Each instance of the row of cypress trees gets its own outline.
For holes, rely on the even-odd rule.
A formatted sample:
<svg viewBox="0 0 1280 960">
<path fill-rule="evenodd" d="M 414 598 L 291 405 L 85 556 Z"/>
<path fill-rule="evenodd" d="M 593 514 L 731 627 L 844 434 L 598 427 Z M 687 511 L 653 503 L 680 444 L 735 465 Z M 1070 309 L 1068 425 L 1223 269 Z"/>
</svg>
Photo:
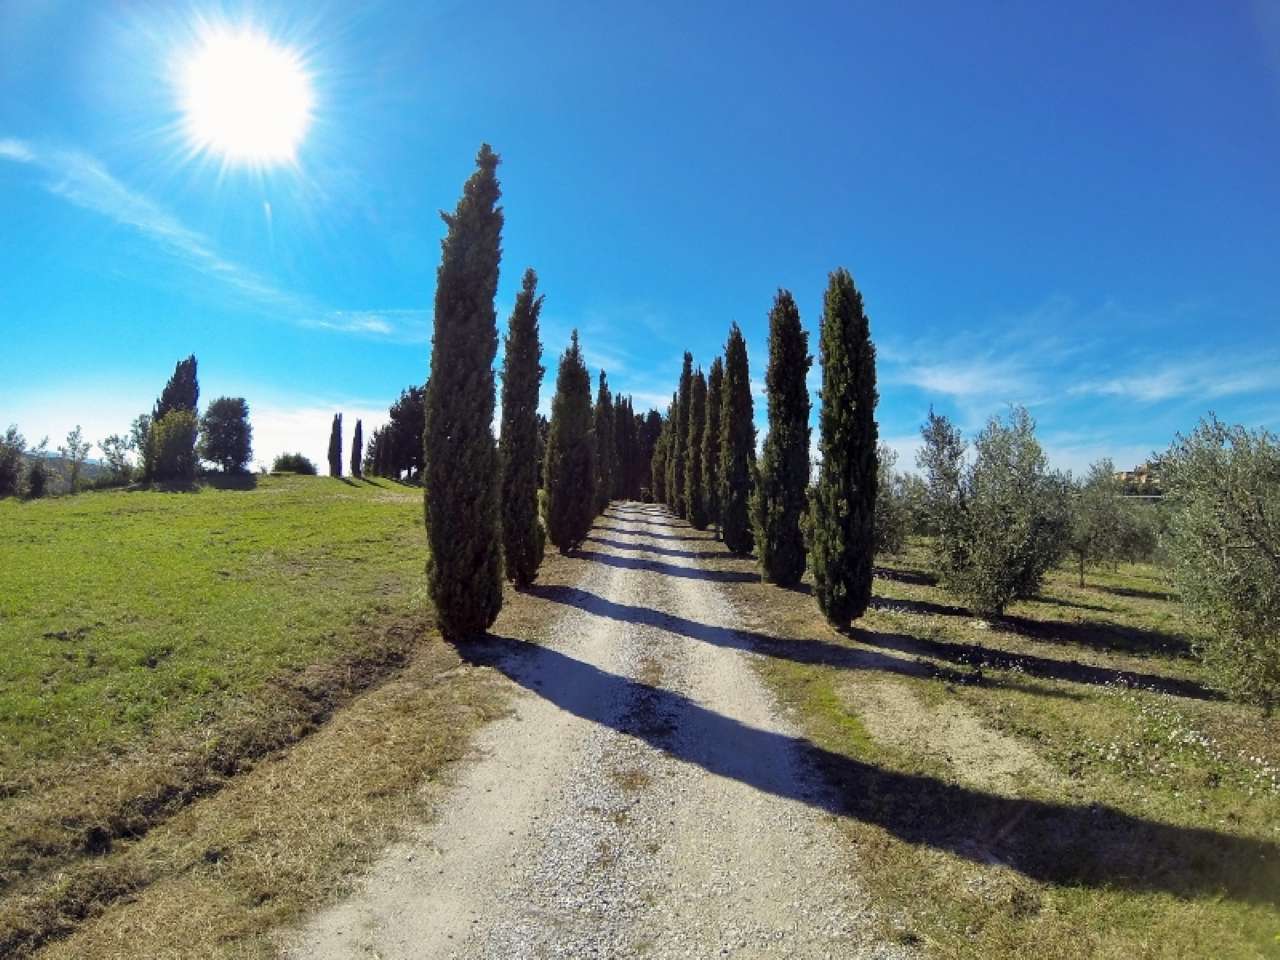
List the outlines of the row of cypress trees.
<svg viewBox="0 0 1280 960">
<path fill-rule="evenodd" d="M 808 338 L 792 293 L 779 289 L 769 315 L 769 354 L 765 377 L 769 426 L 757 466 L 752 398 L 745 340 L 736 324 L 732 325 L 723 358 L 717 357 L 706 377 L 685 352 L 679 383 L 653 456 L 654 495 L 698 530 L 714 523 L 729 549 L 740 554 L 755 551 L 763 580 L 794 587 L 811 565 L 819 608 L 831 623 L 844 628 L 865 611 L 871 598 L 877 468 L 875 353 L 862 298 L 845 268 L 830 273 L 820 331 L 820 461 L 816 483 L 811 483 L 808 373 L 812 364 Z"/>
</svg>

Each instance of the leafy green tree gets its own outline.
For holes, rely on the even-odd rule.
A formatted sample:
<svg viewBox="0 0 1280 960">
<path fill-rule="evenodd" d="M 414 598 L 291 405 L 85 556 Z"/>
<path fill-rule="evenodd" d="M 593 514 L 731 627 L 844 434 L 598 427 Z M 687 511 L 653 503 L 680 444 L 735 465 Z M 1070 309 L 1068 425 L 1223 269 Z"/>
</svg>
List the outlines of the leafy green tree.
<svg viewBox="0 0 1280 960">
<path fill-rule="evenodd" d="M 546 486 L 548 538 L 564 555 L 578 548 L 589 533 L 595 513 L 595 477 L 590 380 L 575 329 L 569 347 L 561 357 L 552 409 L 546 457 Z"/>
<path fill-rule="evenodd" d="M 486 143 L 478 151 L 475 171 L 467 181 L 454 214 L 442 214 L 448 227 L 437 277 L 430 375 L 426 388 L 424 461 L 425 513 L 429 552 L 427 580 L 442 634 L 451 639 L 479 634 L 491 627 L 502 604 L 501 531 L 498 454 L 492 428 L 496 398 L 493 366 L 498 340 L 495 299 L 499 271 L 501 233 L 504 220 L 496 171 L 500 159 Z"/>
<path fill-rule="evenodd" d="M 1226 425 L 1210 413 L 1189 436 L 1179 435 L 1164 459 L 1162 477 L 1170 510 L 1167 549 L 1174 581 L 1189 612 L 1210 628 L 1198 641 L 1200 654 L 1227 691 L 1270 712 L 1280 701 L 1280 440 L 1268 430 Z"/>
<path fill-rule="evenodd" d="M 673 437 L 673 444 L 670 454 L 673 466 L 671 476 L 672 489 L 670 493 L 676 513 L 682 518 L 688 516 L 687 489 L 687 476 L 693 377 L 692 370 L 692 355 L 685 351 L 678 390 L 678 402 L 676 410 L 676 427 Z"/>
<path fill-rule="evenodd" d="M 703 450 L 704 433 L 706 429 L 707 379 L 699 367 L 692 381 L 687 460 L 686 458 L 686 486 L 684 499 L 690 524 L 696 529 L 704 530 L 708 524 L 704 483 Z"/>
<path fill-rule="evenodd" d="M 924 443 L 917 462 L 927 477 L 928 510 L 935 533 L 933 562 L 941 585 L 981 616 L 1000 616 L 1011 601 L 1036 594 L 1047 571 L 1061 561 L 1070 521 L 1068 484 L 1063 475 L 1050 471 L 1044 454 L 1034 435 L 1035 423 L 1025 409 L 1016 406 L 1006 420 L 993 416 L 976 440 L 973 463 L 965 464 L 965 441 L 947 419 L 931 412 L 922 433 Z"/>
<path fill-rule="evenodd" d="M 807 564 L 801 521 L 806 512 L 810 470 L 809 451 L 810 430 L 809 425 L 810 402 L 806 379 L 812 359 L 808 352 L 808 337 L 801 325 L 798 309 L 789 291 L 779 289 L 770 313 L 769 361 L 766 372 L 769 429 L 763 447 L 759 470 L 759 483 L 752 506 L 760 569 L 764 579 L 788 587 L 800 582 Z"/>
<path fill-rule="evenodd" d="M 364 446 L 363 437 L 362 421 L 358 418 L 353 433 L 349 467 L 351 475 L 358 479 L 362 478 L 362 454 Z"/>
<path fill-rule="evenodd" d="M 342 413 L 335 413 L 331 426 L 331 432 L 328 446 L 327 457 L 330 477 L 342 477 L 342 457 L 343 453 L 342 432 Z"/>
<path fill-rule="evenodd" d="M 199 453 L 202 459 L 214 463 L 225 473 L 243 473 L 252 458 L 252 428 L 249 422 L 249 408 L 245 399 L 237 397 L 220 397 L 210 403 L 200 421 Z"/>
<path fill-rule="evenodd" d="M 716 357 L 711 366 L 707 379 L 705 423 L 702 438 L 702 484 L 704 507 L 707 522 L 716 525 L 718 533 L 720 524 L 720 479 L 721 413 L 724 373 L 723 358 Z"/>
<path fill-rule="evenodd" d="M 812 550 L 815 596 L 825 618 L 838 628 L 845 628 L 864 613 L 871 601 L 875 542 L 875 516 L 878 494 L 875 350 L 861 296 L 848 272 L 841 267 L 830 275 L 820 333 L 821 390 L 820 433 L 821 464 L 813 499 Z"/>
<path fill-rule="evenodd" d="M 186 409 L 173 409 L 153 422 L 149 435 L 150 458 L 153 468 L 153 480 L 170 484 L 189 485 L 195 481 L 197 466 L 196 445 L 199 429 L 199 423 L 195 413 Z"/>
<path fill-rule="evenodd" d="M 11 424 L 0 438 L 0 498 L 18 495 L 20 491 L 24 461 L 26 441 L 15 424 Z"/>
<path fill-rule="evenodd" d="M 411 479 L 421 479 L 424 461 L 425 403 L 427 386 L 409 386 L 402 391 L 399 397 L 389 408 L 389 422 L 386 428 L 388 433 L 386 450 L 387 466 L 383 475 L 399 479 L 406 471 Z"/>
<path fill-rule="evenodd" d="M 612 490 L 614 471 L 614 439 L 613 402 L 605 371 L 601 370 L 599 375 L 597 396 L 593 414 L 596 446 L 595 465 L 596 474 L 595 485 L 595 512 L 600 514 L 607 508 Z"/>
<path fill-rule="evenodd" d="M 1085 478 L 1075 485 L 1068 548 L 1077 561 L 1080 586 L 1084 586 L 1086 566 L 1094 563 L 1119 560 L 1123 557 L 1131 514 L 1123 498 L 1123 482 L 1117 477 L 1111 459 L 1103 459 L 1091 465 Z"/>
<path fill-rule="evenodd" d="M 720 499 L 723 537 L 726 546 L 735 553 L 750 554 L 754 542 L 750 516 L 750 505 L 755 468 L 755 426 L 746 343 L 738 326 L 733 323 L 726 343 L 721 405 Z"/>
<path fill-rule="evenodd" d="M 66 444 L 58 448 L 59 457 L 67 464 L 69 472 L 68 480 L 71 494 L 80 490 L 80 477 L 84 463 L 90 450 L 91 444 L 83 439 L 81 428 L 78 424 L 66 437 Z"/>
<path fill-rule="evenodd" d="M 912 523 L 910 489 L 913 478 L 894 469 L 898 458 L 897 453 L 891 448 L 881 443 L 877 452 L 878 474 L 874 515 L 874 551 L 876 555 L 898 555 L 905 545 Z"/>
<path fill-rule="evenodd" d="M 38 499 L 44 497 L 48 491 L 49 472 L 47 462 L 47 454 L 48 438 L 44 437 L 36 446 L 29 449 L 26 455 L 26 463 L 27 467 L 25 481 L 27 498 Z"/>
<path fill-rule="evenodd" d="M 537 409 L 544 370 L 540 362 L 542 347 L 539 337 L 539 319 L 544 297 L 537 294 L 537 275 L 529 268 L 524 274 L 521 292 L 517 296 L 505 339 L 502 379 L 502 413 L 500 443 L 502 522 L 506 576 L 518 587 L 523 588 L 533 582 L 544 554 L 545 536 L 539 515 L 539 417 Z"/>
<path fill-rule="evenodd" d="M 290 472 L 305 475 L 315 476 L 318 472 L 314 463 L 301 453 L 286 453 L 277 455 L 272 466 L 272 472 Z"/>
<path fill-rule="evenodd" d="M 119 484 L 128 483 L 132 477 L 133 469 L 128 458 L 128 454 L 133 442 L 128 438 L 115 433 L 98 442 L 103 454 L 103 459 L 106 465 L 108 476 L 111 482 Z"/>
</svg>

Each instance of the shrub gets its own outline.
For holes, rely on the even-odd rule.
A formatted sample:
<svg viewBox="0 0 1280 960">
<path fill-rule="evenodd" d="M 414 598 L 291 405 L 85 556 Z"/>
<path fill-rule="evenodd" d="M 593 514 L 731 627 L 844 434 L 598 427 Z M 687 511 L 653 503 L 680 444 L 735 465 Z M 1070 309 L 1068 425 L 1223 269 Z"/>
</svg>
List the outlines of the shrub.
<svg viewBox="0 0 1280 960">
<path fill-rule="evenodd" d="M 894 450 L 882 444 L 878 447 L 877 460 L 878 479 L 874 515 L 874 552 L 878 555 L 887 554 L 892 555 L 900 553 L 905 545 L 911 526 L 910 489 L 912 478 L 895 470 L 898 457 Z"/>
<path fill-rule="evenodd" d="M 16 496 L 20 493 L 26 439 L 20 434 L 16 425 L 10 425 L 0 439 L 0 497 Z"/>
<path fill-rule="evenodd" d="M 150 461 L 153 466 L 152 480 L 175 484 L 189 484 L 194 482 L 197 468 L 196 444 L 199 428 L 197 418 L 193 412 L 185 409 L 175 409 L 153 422 L 149 435 Z"/>
<path fill-rule="evenodd" d="M 317 469 L 314 463 L 301 453 L 287 453 L 276 456 L 272 466 L 272 472 L 291 472 L 303 475 L 317 475 Z"/>
</svg>

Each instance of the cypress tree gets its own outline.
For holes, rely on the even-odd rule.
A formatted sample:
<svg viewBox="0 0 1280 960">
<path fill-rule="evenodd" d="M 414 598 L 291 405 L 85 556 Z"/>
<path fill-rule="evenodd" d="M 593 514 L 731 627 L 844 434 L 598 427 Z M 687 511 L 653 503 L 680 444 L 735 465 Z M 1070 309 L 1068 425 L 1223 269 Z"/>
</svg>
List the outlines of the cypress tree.
<svg viewBox="0 0 1280 960">
<path fill-rule="evenodd" d="M 810 401 L 805 378 L 811 363 L 806 332 L 802 329 L 798 309 L 789 291 L 779 290 L 770 313 L 769 361 L 766 372 L 769 430 L 762 451 L 758 486 L 753 504 L 760 567 L 764 579 L 788 587 L 800 582 L 806 566 L 805 546 L 801 523 L 806 510 L 809 475 L 809 423 Z"/>
<path fill-rule="evenodd" d="M 327 454 L 330 476 L 337 477 L 342 477 L 342 413 L 335 413 L 331 428 L 331 432 Z"/>
<path fill-rule="evenodd" d="M 706 423 L 707 393 L 707 381 L 700 367 L 692 379 L 685 498 L 688 519 L 695 529 L 704 530 L 707 524 L 703 461 L 703 446 Z"/>
<path fill-rule="evenodd" d="M 154 406 L 151 421 L 153 425 L 170 412 L 177 410 L 184 410 L 193 414 L 197 413 L 199 393 L 197 373 L 197 361 L 194 354 L 176 364 L 174 373 L 168 381 Z"/>
<path fill-rule="evenodd" d="M 560 360 L 546 452 L 547 533 L 549 538 L 564 555 L 578 548 L 589 533 L 595 514 L 595 473 L 592 428 L 592 410 L 589 375 L 580 348 L 576 329 L 570 345 Z"/>
<path fill-rule="evenodd" d="M 362 478 L 363 433 L 362 428 L 362 422 L 359 418 L 354 429 L 350 457 L 350 474 L 357 479 Z"/>
<path fill-rule="evenodd" d="M 667 454 L 669 443 L 669 435 L 671 420 L 669 411 L 668 416 L 663 421 L 656 440 L 650 462 L 651 492 L 653 502 L 661 504 L 667 502 Z"/>
<path fill-rule="evenodd" d="M 423 462 L 425 521 L 429 551 L 427 570 L 428 587 L 442 635 L 450 639 L 479 634 L 492 625 L 502 605 L 502 583 L 497 451 L 492 429 L 495 401 L 494 363 L 498 340 L 494 300 L 498 279 L 503 211 L 497 204 L 500 194 L 496 171 L 500 158 L 484 143 L 476 158 L 477 169 L 466 182 L 454 214 L 441 213 L 448 227 L 437 277 L 430 372 L 425 395 Z"/>
<path fill-rule="evenodd" d="M 720 500 L 723 540 L 731 551 L 741 554 L 749 553 L 754 545 L 749 510 L 755 462 L 755 427 L 746 342 L 735 322 L 731 327 L 725 350 L 724 376 L 721 394 Z"/>
<path fill-rule="evenodd" d="M 661 502 L 662 498 L 656 486 L 659 481 L 654 466 L 655 458 L 664 427 L 664 420 L 658 411 L 651 409 L 642 417 L 637 414 L 638 448 L 638 468 L 639 472 L 638 487 L 651 502 Z"/>
<path fill-rule="evenodd" d="M 687 350 L 684 354 L 683 363 L 679 384 L 676 428 L 673 442 L 674 464 L 673 487 L 674 509 L 681 518 L 688 516 L 687 489 L 688 480 L 687 472 L 692 394 L 692 356 Z"/>
<path fill-rule="evenodd" d="M 875 520 L 874 513 L 878 486 L 875 352 L 862 299 L 849 273 L 841 267 L 830 275 L 820 333 L 820 359 L 822 370 L 820 425 L 821 464 L 813 510 L 812 553 L 816 599 L 826 619 L 838 628 L 844 628 L 866 611 L 872 596 Z"/>
<path fill-rule="evenodd" d="M 676 479 L 676 459 L 675 452 L 677 432 L 679 417 L 679 391 L 673 393 L 672 402 L 669 409 L 668 419 L 670 424 L 666 447 L 665 482 L 666 504 L 674 512 L 678 509 L 678 491 Z"/>
<path fill-rule="evenodd" d="M 702 467 L 703 471 L 703 492 L 707 522 L 716 525 L 719 531 L 720 519 L 719 490 L 720 482 L 720 429 L 723 386 L 723 359 L 716 356 L 711 366 L 707 382 L 706 416 L 703 437 Z"/>
<path fill-rule="evenodd" d="M 504 344 L 500 453 L 501 469 L 502 531 L 507 578 L 522 588 L 533 582 L 543 555 L 544 539 L 538 514 L 538 459 L 539 429 L 537 407 L 544 368 L 540 364 L 541 348 L 538 325 L 543 299 L 536 291 L 537 274 L 529 268 L 524 274 L 522 290 L 517 296 Z"/>
<path fill-rule="evenodd" d="M 611 498 L 613 484 L 615 451 L 613 399 L 607 383 L 606 371 L 600 370 L 597 397 L 593 413 L 595 444 L 595 500 L 594 505 L 596 514 L 601 513 L 607 508 Z"/>
</svg>

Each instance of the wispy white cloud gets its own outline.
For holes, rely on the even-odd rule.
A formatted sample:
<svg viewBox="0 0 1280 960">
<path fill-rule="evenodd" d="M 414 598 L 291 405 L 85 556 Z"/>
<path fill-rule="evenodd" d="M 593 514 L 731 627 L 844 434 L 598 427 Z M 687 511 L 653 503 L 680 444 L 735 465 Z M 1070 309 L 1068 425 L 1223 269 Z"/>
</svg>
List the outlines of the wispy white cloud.
<svg viewBox="0 0 1280 960">
<path fill-rule="evenodd" d="M 1222 397 L 1251 394 L 1276 389 L 1280 384 L 1280 357 L 1274 354 L 1249 356 L 1216 356 L 1209 360 L 1137 362 L 1127 371 L 1081 382 L 1070 388 L 1070 394 L 1123 398 L 1149 403 L 1177 400 L 1210 400 Z"/>
</svg>

